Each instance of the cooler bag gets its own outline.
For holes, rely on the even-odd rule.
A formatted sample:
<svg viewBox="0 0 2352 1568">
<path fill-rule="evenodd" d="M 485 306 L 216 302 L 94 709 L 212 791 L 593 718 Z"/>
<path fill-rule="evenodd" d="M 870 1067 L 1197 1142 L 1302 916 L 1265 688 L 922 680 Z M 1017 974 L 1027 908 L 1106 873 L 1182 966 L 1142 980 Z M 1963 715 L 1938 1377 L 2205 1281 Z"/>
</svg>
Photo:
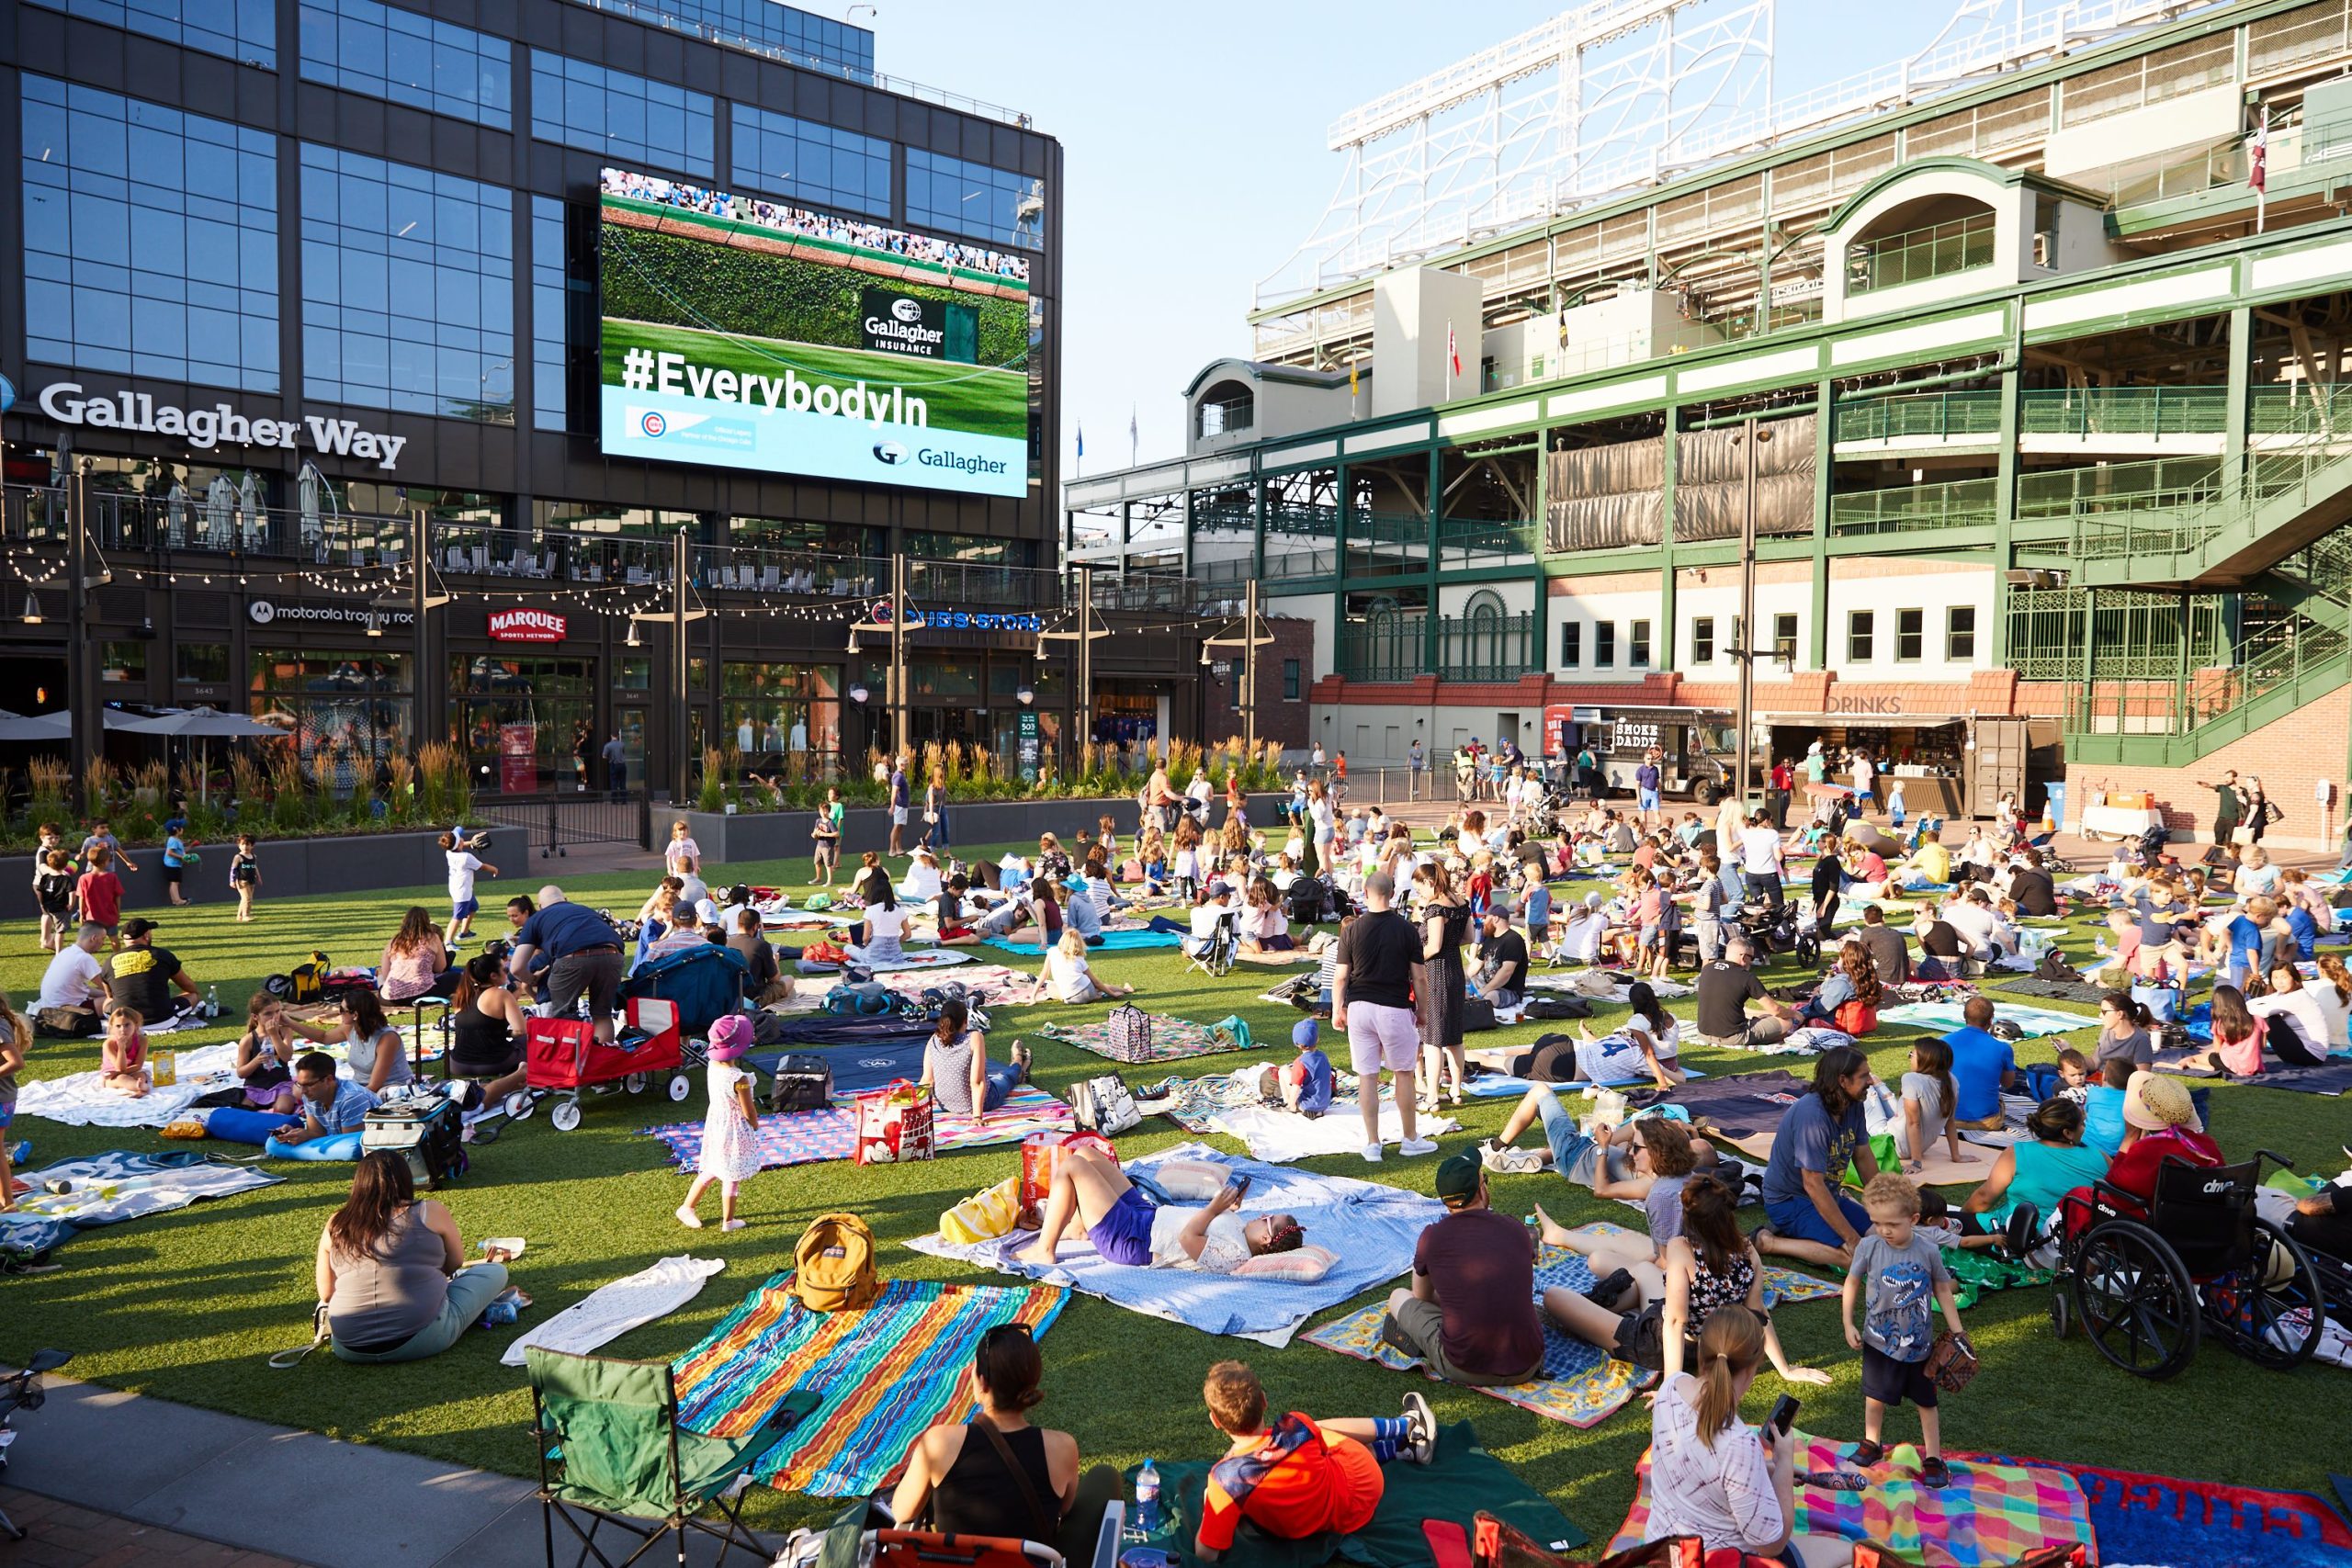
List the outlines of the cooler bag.
<svg viewBox="0 0 2352 1568">
<path fill-rule="evenodd" d="M 776 1111 L 795 1111 L 824 1109 L 830 1105 L 832 1092 L 832 1073 L 829 1063 L 821 1056 L 806 1053 L 788 1053 L 780 1059 L 775 1070 L 771 1094 L 771 1106 Z"/>
<path fill-rule="evenodd" d="M 404 1155 L 418 1188 L 436 1190 L 464 1174 L 469 1167 L 458 1106 L 448 1099 L 435 1094 L 405 1098 L 380 1105 L 365 1113 L 361 1140 L 362 1154 L 389 1149 Z"/>
</svg>

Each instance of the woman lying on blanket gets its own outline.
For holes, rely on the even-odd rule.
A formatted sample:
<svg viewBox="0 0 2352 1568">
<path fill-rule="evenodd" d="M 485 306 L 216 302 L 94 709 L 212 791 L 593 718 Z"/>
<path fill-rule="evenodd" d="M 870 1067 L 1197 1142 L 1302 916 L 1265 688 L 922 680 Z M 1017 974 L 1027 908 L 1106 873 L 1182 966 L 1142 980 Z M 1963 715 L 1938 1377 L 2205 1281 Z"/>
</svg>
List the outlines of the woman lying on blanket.
<svg viewBox="0 0 2352 1568">
<path fill-rule="evenodd" d="M 1290 1213 L 1261 1214 L 1244 1220 L 1235 1213 L 1247 1187 L 1228 1180 L 1204 1207 L 1163 1207 L 1129 1180 L 1115 1160 L 1089 1146 L 1067 1151 L 1055 1173 L 1037 1241 L 1016 1255 L 1016 1261 L 1051 1266 L 1061 1237 L 1075 1224 L 1081 1224 L 1098 1254 L 1109 1262 L 1132 1267 L 1193 1266 L 1209 1272 L 1232 1273 L 1252 1257 L 1295 1250 L 1305 1243 L 1304 1230 Z M 1227 1174 L 1223 1168 L 1201 1162 L 1215 1177 Z M 1165 1162 L 1159 1175 L 1170 1176 L 1169 1166 L 1189 1162 Z"/>
<path fill-rule="evenodd" d="M 1240 1361 L 1224 1360 L 1209 1368 L 1203 1393 L 1212 1424 L 1231 1440 L 1226 1452 L 1210 1470 L 1192 1553 L 1202 1562 L 1215 1562 L 1234 1547 L 1238 1527 L 1245 1519 L 1276 1540 L 1305 1540 L 1325 1534 L 1350 1535 L 1371 1525 L 1385 1489 L 1381 1466 L 1397 1460 L 1427 1464 L 1434 1456 L 1438 1434 L 1433 1415 L 1422 1394 L 1408 1393 L 1402 1416 L 1317 1421 L 1295 1411 L 1268 1427 L 1264 1389 L 1251 1368 Z"/>
<path fill-rule="evenodd" d="M 1660 1089 L 1669 1089 L 1686 1079 L 1679 1062 L 1679 1023 L 1665 1010 L 1648 982 L 1635 980 L 1627 990 L 1634 1014 L 1606 1036 L 1595 1036 L 1589 1024 L 1579 1022 L 1577 1037 L 1555 1034 L 1540 1037 L 1530 1051 L 1512 1059 L 1510 1074 L 1540 1083 L 1624 1084 L 1645 1073 Z"/>
<path fill-rule="evenodd" d="M 986 1061 L 986 1032 L 968 1027 L 968 1005 L 962 998 L 951 997 L 941 1002 L 935 1032 L 926 1040 L 921 1084 L 933 1089 L 940 1115 L 968 1120 L 999 1109 L 1028 1075 L 1029 1056 L 1026 1048 L 1016 1043 L 1014 1061 L 998 1067 Z"/>
<path fill-rule="evenodd" d="M 1650 1512 L 1644 1533 L 1648 1541 L 1695 1535 L 1706 1548 L 1778 1559 L 1792 1568 L 1846 1568 L 1852 1561 L 1852 1547 L 1836 1537 L 1792 1533 L 1797 1517 L 1793 1491 L 1798 1438 L 1770 1425 L 1753 1428 L 1737 1419 L 1738 1409 L 1770 1347 L 1768 1325 L 1748 1310 L 1733 1304 L 1713 1314 L 1701 1335 L 1691 1373 L 1666 1377 L 1654 1398 Z"/>
<path fill-rule="evenodd" d="M 1077 1561 L 1091 1553 L 1106 1504 L 1121 1496 L 1121 1477 L 1114 1467 L 1099 1464 L 1082 1472 L 1079 1444 L 1069 1433 L 1031 1426 L 1026 1413 L 1043 1400 L 1041 1358 L 1028 1325 L 1006 1323 L 988 1329 L 976 1347 L 971 1376 L 978 1412 L 970 1421 L 930 1427 L 913 1443 L 890 1503 L 899 1526 L 956 1535 L 1030 1540 L 1058 1547 L 1067 1560 Z"/>
<path fill-rule="evenodd" d="M 506 1251 L 490 1247 L 482 1262 L 468 1265 L 463 1241 L 450 1211 L 434 1199 L 418 1200 L 407 1159 L 399 1152 L 380 1150 L 364 1156 L 356 1166 L 350 1195 L 322 1230 L 314 1258 L 318 1299 L 327 1307 L 334 1355 L 347 1361 L 385 1362 L 420 1359 L 444 1351 L 481 1318 L 487 1304 L 507 1288 Z"/>
<path fill-rule="evenodd" d="M 1662 1371 L 1669 1382 L 1698 1362 L 1701 1337 L 1711 1316 L 1724 1306 L 1743 1305 L 1761 1320 L 1765 1352 L 1783 1381 L 1826 1386 L 1831 1380 L 1824 1371 L 1789 1364 L 1764 1307 L 1765 1267 L 1737 1224 L 1734 1191 L 1711 1175 L 1701 1174 L 1677 1184 L 1677 1230 L 1663 1246 L 1663 1271 L 1645 1264 L 1604 1271 L 1602 1254 L 1593 1254 L 1594 1288 L 1582 1292 L 1554 1286 L 1544 1292 L 1544 1310 L 1563 1328 L 1649 1371 Z M 1545 1242 L 1569 1245 L 1570 1234 L 1545 1221 Z"/>
</svg>

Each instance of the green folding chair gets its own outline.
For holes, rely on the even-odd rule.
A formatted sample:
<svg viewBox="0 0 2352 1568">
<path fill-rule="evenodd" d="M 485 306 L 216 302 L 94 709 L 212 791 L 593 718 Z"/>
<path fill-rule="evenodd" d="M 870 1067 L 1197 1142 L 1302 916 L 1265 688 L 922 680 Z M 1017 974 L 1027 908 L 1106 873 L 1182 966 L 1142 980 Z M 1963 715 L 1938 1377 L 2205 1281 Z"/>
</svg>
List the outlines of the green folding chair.
<svg viewBox="0 0 2352 1568">
<path fill-rule="evenodd" d="M 555 1522 L 560 1517 L 582 1544 L 573 1568 L 594 1560 L 604 1568 L 628 1568 L 666 1536 L 675 1536 L 678 1564 L 684 1564 L 686 1534 L 690 1529 L 719 1540 L 722 1565 L 740 1549 L 764 1565 L 772 1555 L 741 1522 L 741 1496 L 726 1495 L 749 1463 L 819 1405 L 816 1393 L 795 1390 L 760 1428 L 739 1438 L 720 1438 L 681 1428 L 672 1366 L 663 1360 L 628 1360 L 527 1348 L 526 1365 L 534 1398 L 533 1435 L 538 1454 L 548 1568 L 556 1564 Z M 608 1522 L 638 1544 L 616 1563 L 597 1543 L 597 1533 Z"/>
</svg>

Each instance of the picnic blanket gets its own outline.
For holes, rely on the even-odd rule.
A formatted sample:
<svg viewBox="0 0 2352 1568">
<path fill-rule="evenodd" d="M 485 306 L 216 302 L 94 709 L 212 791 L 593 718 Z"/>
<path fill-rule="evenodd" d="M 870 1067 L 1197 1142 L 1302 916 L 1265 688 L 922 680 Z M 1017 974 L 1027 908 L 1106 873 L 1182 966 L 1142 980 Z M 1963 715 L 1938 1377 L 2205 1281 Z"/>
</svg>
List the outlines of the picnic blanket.
<svg viewBox="0 0 2352 1568">
<path fill-rule="evenodd" d="M 1493 1073 L 1465 1082 L 1464 1094 L 1484 1098 L 1496 1097 L 1513 1092 L 1523 1093 L 1534 1081 L 1512 1077 L 1510 1070 L 1516 1059 L 1530 1054 L 1532 1045 L 1481 1047 L 1464 1051 L 1465 1060 L 1475 1066 L 1493 1069 Z M 1555 1084 L 1555 1089 L 1566 1089 L 1646 1087 L 1656 1090 L 1655 1080 L 1645 1074 L 1638 1074 L 1589 1085 L 1580 1080 L 1572 1084 Z M 1685 1067 L 1686 1077 L 1702 1078 L 1705 1074 Z M 1490 1079 L 1498 1075 L 1500 1082 L 1489 1081 L 1480 1088 L 1481 1078 Z"/>
<path fill-rule="evenodd" d="M 149 1095 L 134 1099 L 105 1088 L 98 1069 L 21 1084 L 17 1106 L 17 1113 L 34 1115 L 69 1125 L 117 1128 L 162 1127 L 182 1118 L 203 1097 L 241 1084 L 234 1073 L 235 1043 L 224 1043 L 175 1052 L 175 1083 L 153 1087 Z M 429 1042 L 420 1054 L 410 1028 L 400 1031 L 412 1057 L 438 1058 L 439 1043 Z M 350 1077 L 345 1043 L 314 1047 L 336 1060 L 340 1076 Z M 438 1034 L 438 1024 L 427 1024 L 427 1033 Z"/>
<path fill-rule="evenodd" d="M 1325 1533 L 1302 1540 L 1279 1540 L 1244 1520 L 1232 1548 L 1219 1558 L 1219 1568 L 1318 1568 L 1335 1559 L 1373 1568 L 1429 1568 L 1431 1560 L 1424 1523 L 1449 1521 L 1469 1535 L 1478 1512 L 1489 1513 L 1553 1551 L 1567 1551 L 1588 1540 L 1553 1504 L 1481 1447 L 1474 1426 L 1464 1421 L 1442 1427 L 1430 1464 L 1394 1463 L 1383 1468 L 1384 1493 L 1371 1523 L 1356 1533 L 1340 1538 Z M 1199 1526 L 1210 1463 L 1204 1461 L 1158 1461 L 1163 1526 L 1148 1543 L 1164 1550 L 1180 1568 L 1197 1568 L 1191 1548 Z M 1131 1494 L 1135 1474 L 1125 1477 Z"/>
<path fill-rule="evenodd" d="M 2062 1469 L 2001 1461 L 1951 1461 L 1950 1486 L 1935 1491 L 1917 1484 L 1921 1457 L 1912 1445 L 1892 1447 L 1867 1491 L 1849 1493 L 1801 1484 L 1796 1490 L 1795 1532 L 1875 1542 L 1925 1568 L 1996 1568 L 2049 1547 L 2095 1541 L 2087 1504 L 2076 1481 Z M 1650 1511 L 1651 1454 L 1645 1450 L 1638 1465 L 1636 1499 L 1611 1545 L 1611 1551 L 1643 1541 Z M 1833 1472 L 1843 1468 L 1847 1443 L 1799 1435 L 1798 1472 Z"/>
<path fill-rule="evenodd" d="M 2352 1559 L 2352 1529 L 2324 1499 L 2306 1494 L 2259 1489 L 2126 1472 L 2061 1461 L 1955 1453 L 1953 1463 L 2025 1465 L 2070 1476 L 2081 1490 L 2102 1562 L 2139 1564 L 2143 1568 L 2340 1568 Z"/>
<path fill-rule="evenodd" d="M 1243 1141 L 1253 1158 L 1280 1165 L 1312 1156 L 1359 1153 L 1364 1145 L 1359 1099 L 1336 1099 L 1321 1118 L 1307 1118 L 1286 1109 L 1259 1103 L 1238 1106 L 1218 1112 L 1210 1119 L 1211 1129 Z M 1383 1097 L 1379 1108 L 1379 1131 L 1383 1143 L 1400 1143 L 1404 1136 L 1400 1112 L 1394 1099 Z M 1425 1111 L 1417 1117 L 1417 1133 L 1426 1138 L 1460 1130 L 1461 1122 L 1450 1116 Z"/>
<path fill-rule="evenodd" d="M 1340 1260 L 1322 1280 L 1310 1281 L 1215 1274 L 1193 1269 L 1129 1267 L 1104 1262 L 1085 1241 L 1065 1239 L 1055 1265 L 1044 1266 L 1013 1261 L 1013 1254 L 1035 1243 L 1035 1234 L 1025 1231 L 972 1245 L 951 1244 L 934 1233 L 907 1243 L 914 1250 L 1081 1291 L 1143 1314 L 1281 1348 L 1310 1316 L 1406 1272 L 1421 1231 L 1443 1213 L 1435 1199 L 1351 1178 L 1316 1174 L 1222 1153 L 1202 1143 L 1185 1143 L 1126 1163 L 1128 1170 L 1148 1172 L 1168 1158 L 1214 1161 L 1253 1179 L 1244 1213 L 1290 1212 L 1298 1218 L 1309 1244 L 1329 1249 Z"/>
<path fill-rule="evenodd" d="M 2040 1036 L 2094 1028 L 2098 1021 L 2091 1015 L 2061 1011 L 1996 1000 L 1996 1019 L 2015 1024 L 2026 1036 Z M 1905 1003 L 1880 1010 L 1880 1024 L 1899 1024 L 1939 1032 L 1956 1030 L 1965 1024 L 1962 1004 L 1949 1001 Z"/>
<path fill-rule="evenodd" d="M 914 1438 L 934 1422 L 964 1418 L 973 1407 L 967 1374 L 978 1341 L 993 1325 L 1021 1322 L 1041 1338 L 1067 1299 L 1064 1292 L 1045 1287 L 1004 1288 L 902 1280 L 888 1280 L 869 1307 L 829 1313 L 808 1311 L 788 1292 L 789 1272 L 779 1272 L 759 1285 L 695 1347 L 673 1364 L 682 1426 L 714 1437 L 739 1438 L 755 1431 L 795 1390 L 818 1397 L 818 1406 L 748 1467 L 752 1477 L 777 1488 L 826 1496 L 869 1495 L 899 1467 Z"/>
<path fill-rule="evenodd" d="M 1075 1123 L 1071 1108 L 1035 1085 L 1017 1086 L 1001 1108 L 976 1120 L 941 1115 L 934 1119 L 936 1148 L 944 1154 L 1019 1141 L 1035 1132 L 1073 1130 Z M 837 1104 L 815 1110 L 763 1114 L 755 1134 L 763 1169 L 851 1157 L 854 1151 L 856 1114 L 852 1106 Z M 683 1170 L 693 1170 L 698 1158 L 704 1122 L 695 1120 L 640 1129 L 664 1145 L 673 1162 Z"/>
<path fill-rule="evenodd" d="M 1176 947 L 1184 940 L 1182 932 L 1145 929 L 1106 931 L 1100 944 L 1090 944 L 1090 952 L 1095 953 Z M 1015 942 L 1003 938 L 986 938 L 983 944 L 1017 955 L 1041 958 L 1046 951 L 1044 945 L 1032 942 Z"/>
<path fill-rule="evenodd" d="M 2259 1075 L 2232 1077 L 2232 1083 L 2334 1097 L 2341 1096 L 2352 1089 L 2352 1057 L 2338 1058 L 2312 1066 L 2292 1066 L 2267 1056 Z M 2201 1053 L 2191 1051 L 2159 1051 L 2154 1058 L 2156 1070 L 2208 1079 L 2216 1076 L 2190 1066 L 2190 1057 Z"/>
<path fill-rule="evenodd" d="M 1684 1108 L 1693 1123 L 1704 1123 L 1736 1143 L 1762 1134 L 1769 1139 L 1789 1105 L 1810 1089 L 1809 1081 L 1784 1070 L 1777 1069 L 1682 1084 L 1668 1091 L 1650 1088 L 1626 1091 L 1627 1103 L 1637 1110 L 1668 1103 Z"/>
<path fill-rule="evenodd" d="M 1474 1391 L 1580 1429 L 1597 1426 L 1629 1402 L 1634 1393 L 1656 1379 L 1630 1363 L 1612 1359 L 1608 1351 L 1567 1333 L 1547 1316 L 1539 1316 L 1545 1344 L 1543 1375 L 1526 1383 L 1477 1388 Z M 1374 1304 L 1321 1325 L 1304 1335 L 1304 1342 L 1396 1371 L 1418 1369 L 1433 1381 L 1438 1374 L 1381 1337 L 1385 1304 Z M 1534 1300 L 1540 1302 L 1545 1290 L 1556 1286 L 1581 1292 L 1597 1282 L 1585 1258 L 1565 1247 L 1545 1246 L 1540 1250 L 1534 1280 Z M 1768 1305 L 1838 1293 L 1837 1285 L 1777 1267 L 1767 1271 Z M 1772 1288 L 1776 1275 L 1800 1281 L 1786 1298 L 1775 1298 Z M 1632 1239 L 1646 1239 L 1615 1225 L 1592 1226 Z"/>
<path fill-rule="evenodd" d="M 874 974 L 872 982 L 901 998 L 920 1000 L 923 994 L 951 984 L 962 986 L 971 999 L 990 1008 L 1021 1006 L 1046 999 L 1044 989 L 1036 977 L 1001 964 L 975 964 L 959 970 L 950 980 L 942 979 L 923 969 L 896 970 Z M 838 974 L 797 976 L 793 996 L 769 1005 L 765 1010 L 781 1015 L 806 1014 L 821 1010 L 826 994 L 841 981 Z"/>
<path fill-rule="evenodd" d="M 700 1259 L 680 1255 L 663 1258 L 635 1273 L 605 1284 L 562 1311 L 533 1325 L 509 1342 L 500 1359 L 507 1366 L 525 1366 L 526 1349 L 533 1347 L 582 1355 L 628 1332 L 668 1314 L 695 1298 L 709 1277 L 725 1269 L 724 1259 Z"/>
<path fill-rule="evenodd" d="M 855 957 L 865 950 L 851 950 L 855 961 L 864 963 L 877 977 L 886 974 L 933 970 L 973 962 L 973 954 L 960 947 L 944 947 L 908 949 L 902 947 L 900 957 L 880 960 L 868 957 Z"/>
<path fill-rule="evenodd" d="M 1130 1066 L 1181 1059 L 1237 1050 L 1240 1047 L 1215 1036 L 1213 1026 L 1161 1013 L 1151 1013 L 1148 1047 L 1140 1051 L 1113 1049 L 1108 1021 L 1071 1026 L 1057 1025 L 1045 1034 L 1051 1041 Z"/>
<path fill-rule="evenodd" d="M 2109 988 L 2086 981 L 2047 980 L 2030 975 L 2015 980 L 2005 982 L 1999 989 L 2006 994 L 2037 996 L 2052 999 L 2065 999 L 2092 1004 L 2101 1002 Z"/>
<path fill-rule="evenodd" d="M 1526 983 L 1526 989 L 1578 996 L 1596 1002 L 1628 1003 L 1634 977 L 1623 971 L 1586 969 L 1570 973 L 1539 972 L 1531 974 Z M 1652 994 L 1663 1001 L 1695 995 L 1695 987 L 1686 983 L 1670 980 L 1651 980 Z"/>
<path fill-rule="evenodd" d="M 35 1189 L 18 1198 L 13 1210 L 0 1213 L 0 1253 L 17 1259 L 38 1258 L 83 1231 L 185 1208 L 203 1199 L 228 1196 L 276 1184 L 284 1179 L 250 1166 L 209 1163 L 198 1150 L 176 1150 L 153 1154 L 115 1150 L 17 1173 Z M 70 1183 L 70 1191 L 57 1194 L 45 1190 L 52 1182 Z"/>
</svg>

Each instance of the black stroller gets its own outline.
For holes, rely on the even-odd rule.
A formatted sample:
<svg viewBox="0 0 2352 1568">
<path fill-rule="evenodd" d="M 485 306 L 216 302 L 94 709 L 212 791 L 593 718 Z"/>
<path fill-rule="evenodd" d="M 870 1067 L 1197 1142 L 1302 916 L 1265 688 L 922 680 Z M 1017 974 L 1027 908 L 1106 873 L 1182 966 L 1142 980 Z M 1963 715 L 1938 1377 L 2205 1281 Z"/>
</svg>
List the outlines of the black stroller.
<svg viewBox="0 0 2352 1568">
<path fill-rule="evenodd" d="M 0 1380 L 0 1472 L 6 1471 L 9 1449 L 17 1436 L 11 1424 L 15 1412 L 40 1409 L 46 1398 L 40 1381 L 42 1374 L 61 1368 L 73 1359 L 71 1353 L 47 1348 L 35 1353 L 24 1370 Z M 11 1541 L 23 1541 L 27 1533 L 4 1511 L 0 1511 L 0 1529 Z"/>
<path fill-rule="evenodd" d="M 1820 956 L 1819 933 L 1810 905 L 1800 899 L 1783 899 L 1776 911 L 1769 900 L 1753 895 L 1745 901 L 1737 919 L 1741 931 L 1761 955 L 1793 952 L 1803 964 L 1817 965 Z"/>
</svg>

